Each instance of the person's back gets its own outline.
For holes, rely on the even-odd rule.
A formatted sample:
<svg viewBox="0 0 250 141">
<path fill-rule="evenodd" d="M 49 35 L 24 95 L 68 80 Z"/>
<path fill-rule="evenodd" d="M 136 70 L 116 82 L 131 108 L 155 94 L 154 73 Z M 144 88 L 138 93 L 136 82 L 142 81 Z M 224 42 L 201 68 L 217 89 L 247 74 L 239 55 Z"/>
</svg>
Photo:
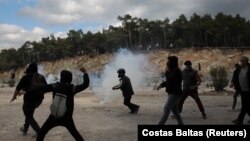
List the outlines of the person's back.
<svg viewBox="0 0 250 141">
<path fill-rule="evenodd" d="M 44 85 L 48 84 L 47 83 L 45 79 L 42 75 L 38 73 L 38 68 L 36 63 L 31 63 L 26 69 L 25 74 L 21 79 L 17 86 L 11 102 L 15 100 L 18 95 L 20 96 L 22 94 L 21 91 L 26 91 L 26 93 L 23 97 L 23 102 L 24 100 L 23 107 L 23 112 L 25 116 L 25 122 L 23 127 L 21 127 L 21 131 L 23 132 L 23 135 L 26 135 L 30 124 L 32 127 L 36 132 L 38 135 L 40 128 L 33 116 L 36 108 L 42 103 L 44 97 L 42 92 L 39 91 L 35 92 L 30 92 L 31 89 Z"/>
<path fill-rule="evenodd" d="M 53 100 L 51 110 L 51 114 L 43 125 L 40 132 L 37 137 L 37 141 L 43 141 L 45 136 L 48 132 L 51 129 L 56 126 L 62 126 L 66 127 L 75 139 L 77 141 L 84 141 L 82 137 L 77 130 L 75 126 L 73 118 L 74 102 L 74 95 L 85 89 L 89 86 L 89 77 L 84 67 L 80 69 L 84 74 L 83 77 L 84 82 L 80 85 L 73 86 L 75 85 L 71 84 L 72 80 L 72 73 L 69 71 L 65 70 L 61 71 L 61 77 L 60 82 L 59 82 L 52 84 L 47 85 L 40 88 L 45 92 L 53 92 Z M 58 116 L 53 112 L 54 110 L 53 104 L 64 104 L 64 103 L 54 103 L 54 98 L 55 100 L 58 95 L 64 95 L 66 98 L 66 109 L 65 107 L 64 109 L 65 105 L 62 107 L 64 112 L 66 110 L 62 115 Z M 59 106 L 55 106 L 56 108 Z M 60 105 L 59 108 L 61 107 Z M 63 110 L 58 110 L 61 111 Z"/>
<path fill-rule="evenodd" d="M 23 77 L 28 77 L 26 78 L 27 80 L 23 83 L 26 83 L 22 85 L 26 85 L 24 87 L 25 92 L 26 90 L 27 92 L 24 96 L 24 101 L 30 102 L 35 101 L 41 101 L 45 98 L 44 97 L 43 93 L 39 91 L 35 92 L 30 93 L 32 92 L 28 91 L 37 87 L 39 87 L 43 85 L 46 85 L 47 84 L 46 80 L 43 75 L 42 75 L 38 73 L 30 73 Z"/>
<path fill-rule="evenodd" d="M 66 103 L 67 109 L 66 113 L 64 117 L 72 117 L 74 108 L 74 94 L 73 92 L 74 86 L 73 84 L 63 83 L 57 82 L 59 83 L 55 83 L 53 87 L 54 87 L 53 90 L 53 99 L 54 99 L 56 94 L 60 93 L 61 94 L 66 95 L 67 98 Z"/>
</svg>

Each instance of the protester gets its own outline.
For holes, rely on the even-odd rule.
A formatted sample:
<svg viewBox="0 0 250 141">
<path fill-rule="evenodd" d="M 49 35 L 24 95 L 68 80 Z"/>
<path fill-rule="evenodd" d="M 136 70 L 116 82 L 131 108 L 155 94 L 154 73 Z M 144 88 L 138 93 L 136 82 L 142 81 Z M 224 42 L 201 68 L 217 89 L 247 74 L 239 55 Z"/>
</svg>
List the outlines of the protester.
<svg viewBox="0 0 250 141">
<path fill-rule="evenodd" d="M 140 107 L 141 106 L 131 103 L 132 94 L 133 96 L 134 94 L 134 93 L 132 85 L 130 80 L 128 76 L 125 75 L 125 69 L 121 68 L 117 71 L 118 74 L 118 78 L 120 78 L 120 84 L 116 86 L 115 85 L 112 89 L 114 90 L 121 89 L 124 99 L 124 105 L 125 105 L 130 109 L 130 113 L 133 114 L 137 114 Z"/>
<path fill-rule="evenodd" d="M 192 63 L 191 61 L 187 61 L 183 64 L 187 67 L 182 71 L 183 83 L 183 94 L 180 99 L 178 106 L 178 109 L 181 114 L 184 102 L 188 96 L 190 96 L 194 99 L 197 104 L 199 109 L 202 114 L 202 118 L 205 119 L 206 119 L 206 115 L 205 112 L 203 105 L 199 97 L 198 92 L 198 87 L 201 83 L 201 79 L 197 71 L 192 68 Z"/>
<path fill-rule="evenodd" d="M 165 74 L 166 78 L 166 81 L 165 81 L 158 86 L 157 89 L 158 90 L 163 87 L 166 87 L 166 91 L 168 94 L 168 98 L 164 107 L 164 109 L 162 117 L 159 123 L 157 124 L 161 125 L 165 124 L 169 116 L 171 110 L 177 120 L 179 125 L 183 125 L 183 121 L 179 113 L 177 106 L 178 106 L 178 102 L 182 94 L 182 90 L 181 86 L 182 80 L 182 74 L 180 68 L 179 70 L 178 62 L 178 58 L 175 56 L 169 56 L 168 59 L 167 66 Z"/>
<path fill-rule="evenodd" d="M 87 72 L 85 68 L 83 66 L 80 70 L 84 73 L 83 79 L 83 83 L 80 85 L 75 85 L 71 84 L 72 80 L 72 74 L 71 72 L 66 70 L 62 70 L 60 76 L 61 77 L 60 82 L 55 83 L 43 86 L 38 89 L 31 90 L 34 91 L 53 92 L 53 102 L 51 106 L 51 113 L 48 118 L 43 125 L 37 137 L 37 141 L 43 141 L 45 137 L 49 130 L 57 126 L 63 126 L 67 128 L 76 141 L 85 141 L 77 130 L 75 126 L 73 118 L 74 104 L 74 96 L 81 91 L 85 90 L 89 85 L 89 77 Z M 63 102 L 64 100 L 64 103 L 60 103 Z M 58 109 L 53 109 L 56 108 Z"/>
<path fill-rule="evenodd" d="M 237 100 L 237 98 L 240 94 L 240 86 L 238 82 L 237 84 L 238 79 L 239 79 L 238 77 L 240 69 L 240 65 L 239 64 L 235 64 L 235 70 L 234 70 L 232 78 L 230 82 L 230 87 L 234 87 L 235 91 L 234 95 L 233 96 L 233 101 L 232 110 L 234 110 L 236 106 Z"/>
<path fill-rule="evenodd" d="M 242 56 L 240 60 L 240 64 L 241 68 L 240 68 L 238 76 L 238 80 L 235 83 L 240 86 L 240 90 L 242 105 L 240 113 L 238 116 L 238 118 L 232 121 L 235 124 L 243 124 L 244 118 L 247 112 L 249 116 L 250 114 L 250 65 L 246 56 Z"/>
<path fill-rule="evenodd" d="M 47 83 L 43 75 L 42 75 L 38 73 L 38 68 L 36 63 L 31 63 L 27 68 L 25 71 L 26 74 L 23 76 L 17 86 L 12 99 L 11 102 L 13 102 L 16 98 L 22 94 L 22 91 L 27 91 L 27 92 L 23 97 L 23 102 L 24 100 L 23 106 L 23 110 L 25 117 L 25 122 L 23 126 L 20 130 L 21 130 L 24 136 L 26 135 L 29 127 L 30 124 L 31 126 L 36 133 L 37 135 L 40 129 L 40 128 L 33 115 L 34 115 L 35 110 L 42 102 L 44 97 L 41 93 L 40 95 L 41 92 L 35 92 L 33 93 L 29 92 L 30 89 L 38 86 L 39 85 L 46 85 Z"/>
</svg>

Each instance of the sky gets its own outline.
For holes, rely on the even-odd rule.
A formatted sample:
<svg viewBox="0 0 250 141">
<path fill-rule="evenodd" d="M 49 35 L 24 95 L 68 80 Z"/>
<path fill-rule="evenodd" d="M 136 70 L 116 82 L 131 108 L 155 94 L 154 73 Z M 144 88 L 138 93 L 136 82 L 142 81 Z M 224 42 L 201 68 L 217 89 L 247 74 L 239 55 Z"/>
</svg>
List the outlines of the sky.
<svg viewBox="0 0 250 141">
<path fill-rule="evenodd" d="M 209 14 L 213 16 L 219 12 L 234 15 L 239 14 L 249 20 L 250 18 L 250 0 L 0 0 L 0 50 L 10 48 L 19 48 L 27 41 L 40 41 L 43 37 L 47 37 L 51 34 L 53 34 L 57 37 L 66 38 L 68 30 L 72 29 L 76 30 L 81 29 L 85 32 L 89 31 L 89 30 L 93 32 L 100 31 L 104 28 L 108 28 L 109 25 L 119 25 L 118 16 L 124 16 L 125 14 L 129 14 L 134 17 L 147 18 L 151 20 L 159 19 L 162 20 L 167 17 L 172 21 L 179 17 L 180 14 L 184 14 L 189 18 L 194 12 L 200 15 Z"/>
</svg>

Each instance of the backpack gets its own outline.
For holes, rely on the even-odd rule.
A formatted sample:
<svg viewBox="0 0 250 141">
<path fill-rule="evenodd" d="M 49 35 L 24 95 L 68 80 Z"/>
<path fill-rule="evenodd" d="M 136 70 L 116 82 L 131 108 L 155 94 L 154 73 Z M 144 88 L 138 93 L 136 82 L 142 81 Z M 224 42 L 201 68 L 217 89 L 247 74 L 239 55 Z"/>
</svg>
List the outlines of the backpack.
<svg viewBox="0 0 250 141">
<path fill-rule="evenodd" d="M 32 79 L 29 87 L 29 90 L 32 90 L 39 87 L 44 85 L 43 76 L 37 73 L 35 73 L 32 75 Z"/>
<path fill-rule="evenodd" d="M 31 80 L 29 85 L 27 89 L 27 91 L 31 91 L 36 90 L 36 89 L 41 87 L 45 85 L 44 77 L 38 73 L 33 73 L 35 74 L 32 74 Z M 30 100 L 35 101 L 39 101 L 39 102 L 43 100 L 44 96 L 42 91 L 34 91 L 36 92 L 32 94 L 30 93 L 25 97 L 29 97 Z"/>
<path fill-rule="evenodd" d="M 53 101 L 50 107 L 51 111 L 51 115 L 55 117 L 56 119 L 61 118 L 64 116 L 67 110 L 67 106 L 66 103 L 67 99 L 67 95 L 59 93 L 55 93 L 53 100 Z"/>
</svg>

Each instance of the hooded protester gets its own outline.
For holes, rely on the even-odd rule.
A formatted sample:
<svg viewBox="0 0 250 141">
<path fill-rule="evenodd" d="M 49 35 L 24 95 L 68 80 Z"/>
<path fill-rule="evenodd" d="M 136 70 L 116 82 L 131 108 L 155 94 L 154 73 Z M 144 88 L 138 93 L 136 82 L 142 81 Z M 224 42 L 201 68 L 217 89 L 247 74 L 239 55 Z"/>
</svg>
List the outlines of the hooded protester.
<svg viewBox="0 0 250 141">
<path fill-rule="evenodd" d="M 166 77 L 166 81 L 162 82 L 157 88 L 157 90 L 158 90 L 163 87 L 166 87 L 166 91 L 168 94 L 168 98 L 164 107 L 164 109 L 163 114 L 159 123 L 157 124 L 162 125 L 164 125 L 168 118 L 171 110 L 177 120 L 179 125 L 183 125 L 183 122 L 178 110 L 177 105 L 178 107 L 178 102 L 182 94 L 182 90 L 181 86 L 182 80 L 182 74 L 180 68 L 179 70 L 178 62 L 178 58 L 175 56 L 169 56 L 168 59 L 167 66 L 165 74 Z"/>
<path fill-rule="evenodd" d="M 117 72 L 118 74 L 118 78 L 120 78 L 120 84 L 116 86 L 115 85 L 112 89 L 114 90 L 121 89 L 124 99 L 124 105 L 125 105 L 130 109 L 130 113 L 133 114 L 137 114 L 140 107 L 139 105 L 134 104 L 130 102 L 132 97 L 133 94 L 134 96 L 134 93 L 132 85 L 130 80 L 128 76 L 125 75 L 125 69 L 121 68 L 120 69 L 119 68 Z"/>
<path fill-rule="evenodd" d="M 36 63 L 31 63 L 27 68 L 26 67 L 25 74 L 21 79 L 17 86 L 12 99 L 11 102 L 13 102 L 17 97 L 18 96 L 22 95 L 22 91 L 26 91 L 25 95 L 23 97 L 23 102 L 24 100 L 23 106 L 23 110 L 25 117 L 25 122 L 22 128 L 20 129 L 24 136 L 26 135 L 30 124 L 31 126 L 36 133 L 37 135 L 40 130 L 40 128 L 33 115 L 34 115 L 35 110 L 42 102 L 44 98 L 44 96 L 38 92 L 33 93 L 29 92 L 29 90 L 40 85 L 46 85 L 47 83 L 43 75 L 39 74 L 38 71 L 38 67 Z"/>
<path fill-rule="evenodd" d="M 89 86 L 89 77 L 87 72 L 85 68 L 83 66 L 80 70 L 84 73 L 83 78 L 83 83 L 79 85 L 75 85 L 71 84 L 72 80 L 72 74 L 71 72 L 66 70 L 62 70 L 60 76 L 60 82 L 55 83 L 46 85 L 41 87 L 37 89 L 33 89 L 32 91 L 43 91 L 43 93 L 52 92 L 53 94 L 53 101 L 50 108 L 51 108 L 51 113 L 48 118 L 43 125 L 37 137 L 37 141 L 43 141 L 46 135 L 49 131 L 51 129 L 57 126 L 63 126 L 67 128 L 76 141 L 85 141 L 77 130 L 73 119 L 74 103 L 74 96 L 85 89 Z"/>
</svg>

